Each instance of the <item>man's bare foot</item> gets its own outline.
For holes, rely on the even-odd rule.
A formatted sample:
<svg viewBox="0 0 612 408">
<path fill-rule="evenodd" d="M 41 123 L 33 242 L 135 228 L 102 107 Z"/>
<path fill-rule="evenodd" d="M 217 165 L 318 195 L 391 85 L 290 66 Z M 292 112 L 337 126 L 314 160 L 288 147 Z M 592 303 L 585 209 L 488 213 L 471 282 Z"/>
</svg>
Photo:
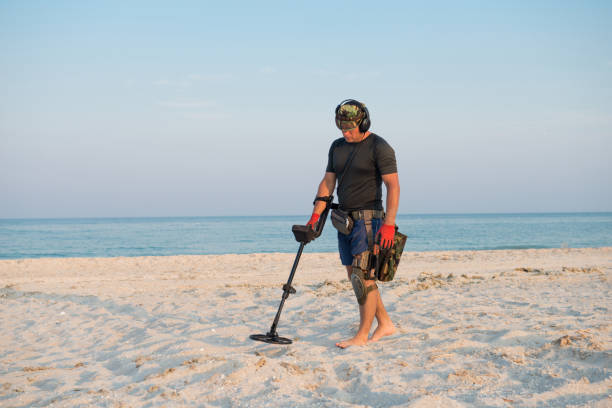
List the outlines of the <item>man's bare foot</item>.
<svg viewBox="0 0 612 408">
<path fill-rule="evenodd" d="M 391 321 L 390 323 L 382 326 L 378 325 L 368 343 L 375 342 L 382 338 L 382 337 L 389 336 L 395 333 L 396 332 L 396 328 Z"/>
<path fill-rule="evenodd" d="M 368 341 L 366 336 L 365 340 L 363 337 L 355 336 L 355 337 L 349 340 L 343 341 L 336 343 L 336 346 L 340 348 L 344 349 L 351 346 L 359 346 L 366 345 Z"/>
</svg>

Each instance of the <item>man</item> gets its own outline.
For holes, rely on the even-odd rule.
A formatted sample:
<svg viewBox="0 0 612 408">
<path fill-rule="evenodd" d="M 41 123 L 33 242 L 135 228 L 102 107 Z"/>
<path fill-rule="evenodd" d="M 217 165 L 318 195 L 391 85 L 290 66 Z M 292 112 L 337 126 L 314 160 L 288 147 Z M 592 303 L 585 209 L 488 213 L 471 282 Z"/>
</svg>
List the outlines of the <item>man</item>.
<svg viewBox="0 0 612 408">
<path fill-rule="evenodd" d="M 375 342 L 381 338 L 393 334 L 396 329 L 386 311 L 377 288 L 371 256 L 378 253 L 379 247 L 374 243 L 380 240 L 380 246 L 387 248 L 393 245 L 395 230 L 395 219 L 399 202 L 400 188 L 394 151 L 384 139 L 369 131 L 370 123 L 369 113 L 364 104 L 355 100 L 346 100 L 336 107 L 335 121 L 343 136 L 333 142 L 329 151 L 327 168 L 323 179 L 318 187 L 317 198 L 331 196 L 338 180 L 338 197 L 340 209 L 348 213 L 355 224 L 348 236 L 338 231 L 338 242 L 341 261 L 346 267 L 348 277 L 352 284 L 359 304 L 360 320 L 358 333 L 352 338 L 335 344 L 341 348 Z M 317 200 L 308 225 L 314 228 L 326 205 L 325 201 Z M 386 186 L 386 213 L 382 211 L 382 183 Z M 375 316 L 378 324 L 370 339 L 368 337 Z"/>
</svg>

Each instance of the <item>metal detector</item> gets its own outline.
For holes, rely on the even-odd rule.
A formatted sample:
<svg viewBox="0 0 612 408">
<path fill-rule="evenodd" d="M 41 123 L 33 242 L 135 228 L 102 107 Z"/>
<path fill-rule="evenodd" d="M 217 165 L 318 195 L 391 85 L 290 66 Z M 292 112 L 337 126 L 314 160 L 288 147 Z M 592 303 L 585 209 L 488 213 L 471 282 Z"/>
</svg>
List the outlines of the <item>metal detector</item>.
<svg viewBox="0 0 612 408">
<path fill-rule="evenodd" d="M 250 335 L 251 339 L 268 343 L 277 344 L 291 344 L 292 340 L 288 338 L 278 336 L 276 330 L 285 301 L 290 295 L 296 293 L 295 288 L 291 286 L 301 255 L 306 244 L 320 236 L 323 230 L 324 225 L 326 221 L 329 210 L 332 206 L 333 196 L 322 198 L 317 198 L 317 200 L 326 201 L 326 207 L 320 217 L 315 230 L 306 225 L 293 225 L 292 231 L 296 239 L 300 244 L 292 269 L 287 282 L 283 287 L 283 295 L 276 315 L 269 332 L 266 334 L 256 334 Z"/>
</svg>

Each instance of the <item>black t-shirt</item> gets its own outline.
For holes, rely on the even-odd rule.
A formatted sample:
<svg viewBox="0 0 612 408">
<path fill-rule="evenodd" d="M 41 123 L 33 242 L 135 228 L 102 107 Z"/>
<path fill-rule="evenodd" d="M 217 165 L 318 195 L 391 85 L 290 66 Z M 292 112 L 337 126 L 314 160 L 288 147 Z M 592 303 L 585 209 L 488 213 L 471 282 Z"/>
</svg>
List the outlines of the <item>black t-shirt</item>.
<svg viewBox="0 0 612 408">
<path fill-rule="evenodd" d="M 330 147 L 326 172 L 335 172 L 338 182 L 343 182 L 338 185 L 337 193 L 341 208 L 347 211 L 366 209 L 382 210 L 382 175 L 397 173 L 397 168 L 394 149 L 382 138 L 372 132 L 367 138 L 358 143 L 348 143 L 343 137 L 334 141 Z M 343 176 L 348 159 L 355 148 L 356 152 L 347 174 Z"/>
</svg>

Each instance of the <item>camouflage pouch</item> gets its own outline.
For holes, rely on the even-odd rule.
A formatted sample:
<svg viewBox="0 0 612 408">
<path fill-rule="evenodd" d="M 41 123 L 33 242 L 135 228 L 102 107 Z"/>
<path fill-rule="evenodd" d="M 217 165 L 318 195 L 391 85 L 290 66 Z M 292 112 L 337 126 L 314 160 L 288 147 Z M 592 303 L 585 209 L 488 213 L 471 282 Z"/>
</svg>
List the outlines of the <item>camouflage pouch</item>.
<svg viewBox="0 0 612 408">
<path fill-rule="evenodd" d="M 396 225 L 394 240 L 394 245 L 388 249 L 381 249 L 379 253 L 376 257 L 375 266 L 376 278 L 381 281 L 385 282 L 393 280 L 399 264 L 407 238 L 407 236 L 399 232 Z"/>
</svg>

